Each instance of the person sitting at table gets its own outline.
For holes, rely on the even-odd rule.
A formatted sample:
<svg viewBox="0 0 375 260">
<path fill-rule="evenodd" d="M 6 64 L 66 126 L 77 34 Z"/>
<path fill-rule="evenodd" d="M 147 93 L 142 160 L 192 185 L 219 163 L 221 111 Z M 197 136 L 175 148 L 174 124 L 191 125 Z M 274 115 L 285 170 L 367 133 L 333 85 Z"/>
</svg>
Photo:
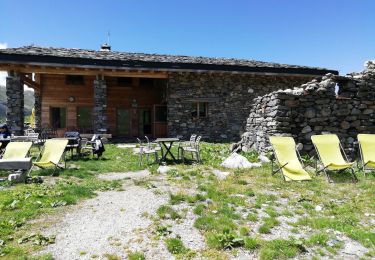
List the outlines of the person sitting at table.
<svg viewBox="0 0 375 260">
<path fill-rule="evenodd" d="M 0 150 L 4 150 L 7 145 L 10 141 L 11 133 L 9 130 L 7 125 L 5 124 L 4 124 L 0 126 L 0 139 L 9 139 L 5 141 L 2 141 L 1 143 Z"/>
</svg>

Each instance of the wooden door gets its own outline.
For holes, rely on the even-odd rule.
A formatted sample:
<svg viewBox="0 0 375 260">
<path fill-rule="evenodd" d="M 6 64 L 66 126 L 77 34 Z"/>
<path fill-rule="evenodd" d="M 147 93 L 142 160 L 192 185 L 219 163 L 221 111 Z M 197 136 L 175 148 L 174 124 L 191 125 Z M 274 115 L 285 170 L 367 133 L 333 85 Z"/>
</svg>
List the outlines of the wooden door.
<svg viewBox="0 0 375 260">
<path fill-rule="evenodd" d="M 147 108 L 140 108 L 139 111 L 139 136 L 146 136 L 144 135 L 151 136 L 152 134 L 152 126 L 151 113 L 151 109 Z"/>
<path fill-rule="evenodd" d="M 117 108 L 117 135 L 124 136 L 130 136 L 131 134 L 131 122 L 130 109 L 122 108 Z"/>
</svg>

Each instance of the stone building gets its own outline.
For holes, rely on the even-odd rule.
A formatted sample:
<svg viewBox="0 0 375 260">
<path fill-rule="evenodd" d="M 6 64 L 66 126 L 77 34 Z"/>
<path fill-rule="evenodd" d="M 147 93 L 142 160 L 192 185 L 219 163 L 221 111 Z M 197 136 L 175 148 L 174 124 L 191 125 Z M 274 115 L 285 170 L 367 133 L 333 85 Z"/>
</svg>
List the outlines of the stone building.
<svg viewBox="0 0 375 260">
<path fill-rule="evenodd" d="M 337 71 L 319 68 L 237 59 L 180 56 L 119 52 L 111 51 L 109 46 L 105 45 L 98 51 L 77 49 L 49 48 L 30 46 L 0 50 L 0 70 L 8 71 L 7 86 L 8 105 L 7 120 L 13 131 L 22 132 L 23 126 L 23 83 L 34 89 L 36 101 L 35 112 L 37 127 L 49 126 L 57 129 L 60 134 L 67 130 L 77 129 L 82 132 L 105 132 L 116 136 L 133 137 L 147 135 L 152 137 L 181 135 L 186 138 L 193 133 L 201 134 L 205 140 L 216 141 L 235 141 L 243 133 L 246 120 L 254 98 L 279 89 L 288 89 L 329 73 L 337 75 Z"/>
<path fill-rule="evenodd" d="M 375 133 L 375 61 L 367 61 L 365 70 L 359 73 L 354 73 L 343 76 L 328 74 L 321 78 L 313 80 L 293 89 L 278 90 L 255 98 L 249 112 L 246 127 L 246 131 L 242 136 L 241 144 L 244 150 L 254 149 L 262 153 L 269 151 L 270 147 L 268 137 L 274 135 L 292 136 L 299 143 L 303 153 L 314 154 L 314 148 L 310 137 L 316 134 L 333 133 L 338 135 L 344 147 L 354 152 L 353 157 L 356 156 L 356 142 L 358 133 Z"/>
</svg>

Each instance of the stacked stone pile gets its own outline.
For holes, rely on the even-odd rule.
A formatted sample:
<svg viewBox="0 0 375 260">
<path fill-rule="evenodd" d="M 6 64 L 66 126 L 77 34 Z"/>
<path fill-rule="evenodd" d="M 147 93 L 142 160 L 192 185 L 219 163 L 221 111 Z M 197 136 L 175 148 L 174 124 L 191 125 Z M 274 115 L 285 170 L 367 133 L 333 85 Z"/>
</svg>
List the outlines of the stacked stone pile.
<svg viewBox="0 0 375 260">
<path fill-rule="evenodd" d="M 311 142 L 311 136 L 316 134 L 333 133 L 338 134 L 346 148 L 353 148 L 358 133 L 375 133 L 375 61 L 370 61 L 365 64 L 367 69 L 360 73 L 351 74 L 346 77 L 338 77 L 329 73 L 320 80 L 315 79 L 294 89 L 279 90 L 254 99 L 246 126 L 246 131 L 243 135 L 241 142 L 243 150 L 255 149 L 262 153 L 267 152 L 270 148 L 267 136 L 278 135 L 293 136 L 297 143 L 303 144 L 302 149 L 304 153 L 313 153 L 314 148 Z"/>
</svg>

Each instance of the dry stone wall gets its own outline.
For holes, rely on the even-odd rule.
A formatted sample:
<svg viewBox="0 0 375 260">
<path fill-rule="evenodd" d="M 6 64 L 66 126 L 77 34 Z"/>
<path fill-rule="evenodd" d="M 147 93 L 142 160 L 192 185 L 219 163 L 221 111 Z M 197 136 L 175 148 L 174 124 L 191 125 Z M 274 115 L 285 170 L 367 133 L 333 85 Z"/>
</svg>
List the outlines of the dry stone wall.
<svg viewBox="0 0 375 260">
<path fill-rule="evenodd" d="M 254 149 L 262 153 L 269 151 L 270 147 L 268 137 L 274 135 L 292 136 L 301 147 L 303 152 L 312 154 L 314 149 L 310 139 L 313 134 L 336 133 L 346 148 L 355 148 L 358 133 L 375 133 L 375 61 L 368 61 L 366 65 L 366 69 L 360 73 L 349 74 L 345 77 L 328 74 L 320 80 L 315 79 L 294 89 L 278 90 L 254 99 L 246 125 L 246 131 L 242 136 L 241 144 L 243 150 Z"/>
<path fill-rule="evenodd" d="M 168 132 L 170 136 L 182 136 L 187 139 L 193 133 L 201 135 L 205 141 L 227 142 L 239 140 L 237 139 L 245 131 L 244 126 L 254 97 L 268 93 L 278 89 L 284 89 L 290 87 L 298 86 L 313 78 L 306 76 L 268 76 L 222 73 L 224 74 L 194 73 L 173 73 L 169 74 L 168 89 Z M 192 116 L 193 106 L 198 102 L 204 102 L 208 104 L 208 112 L 207 117 L 197 119 Z"/>
<path fill-rule="evenodd" d="M 16 135 L 22 135 L 24 126 L 24 99 L 23 82 L 20 75 L 13 72 L 11 76 L 10 74 L 6 79 L 6 84 L 7 106 L 7 113 L 6 111 L 7 124 L 11 131 Z"/>
</svg>

